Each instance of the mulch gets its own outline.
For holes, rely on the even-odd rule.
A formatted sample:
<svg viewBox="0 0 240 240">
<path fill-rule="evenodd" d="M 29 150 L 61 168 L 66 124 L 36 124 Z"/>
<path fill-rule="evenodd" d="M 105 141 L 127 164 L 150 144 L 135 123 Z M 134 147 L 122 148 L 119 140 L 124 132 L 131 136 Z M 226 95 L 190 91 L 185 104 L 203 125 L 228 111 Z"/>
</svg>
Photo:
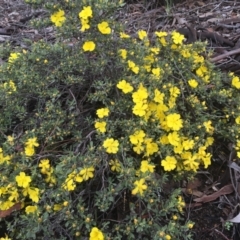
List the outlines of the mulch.
<svg viewBox="0 0 240 240">
<path fill-rule="evenodd" d="M 240 76 L 240 2 L 232 0 L 196 0 L 174 1 L 175 5 L 167 9 L 165 1 L 157 0 L 148 1 L 140 0 L 128 0 L 123 8 L 118 11 L 115 18 L 126 25 L 126 33 L 136 37 L 136 33 L 139 29 L 146 30 L 150 37 L 156 31 L 171 31 L 176 30 L 184 35 L 186 39 L 186 43 L 191 43 L 197 41 L 207 41 L 208 46 L 207 48 L 212 54 L 209 60 L 215 64 L 215 66 L 223 71 L 231 71 Z M 238 183 L 240 173 L 233 149 L 223 144 L 218 148 L 221 149 L 214 157 L 212 166 L 206 171 L 198 172 L 195 179 L 189 182 L 185 181 L 182 185 L 183 194 L 187 203 L 185 214 L 186 220 L 190 219 L 196 223 L 193 229 L 194 239 L 236 240 L 240 239 L 240 230 L 238 222 L 228 231 L 224 226 L 226 220 L 232 218 L 238 214 L 238 206 L 240 198 L 240 187 Z M 19 47 L 28 48 L 26 39 L 35 42 L 40 40 L 51 41 L 54 39 L 54 28 L 50 27 L 39 30 L 35 29 L 28 24 L 30 20 L 38 18 L 44 18 L 46 11 L 42 10 L 35 10 L 25 4 L 23 0 L 0 0 L 0 44 L 10 42 L 13 47 Z M 0 63 L 5 60 L 0 58 Z"/>
</svg>

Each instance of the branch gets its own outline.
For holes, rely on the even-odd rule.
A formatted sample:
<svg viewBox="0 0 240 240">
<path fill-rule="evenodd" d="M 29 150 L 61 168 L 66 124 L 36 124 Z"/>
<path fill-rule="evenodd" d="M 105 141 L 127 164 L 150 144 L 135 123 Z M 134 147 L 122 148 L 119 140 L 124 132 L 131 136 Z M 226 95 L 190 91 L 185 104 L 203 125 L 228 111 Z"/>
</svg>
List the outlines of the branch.
<svg viewBox="0 0 240 240">
<path fill-rule="evenodd" d="M 211 62 L 217 62 L 222 59 L 229 56 L 239 53 L 240 53 L 240 48 L 233 50 L 226 53 L 220 55 L 216 57 L 210 59 Z"/>
</svg>

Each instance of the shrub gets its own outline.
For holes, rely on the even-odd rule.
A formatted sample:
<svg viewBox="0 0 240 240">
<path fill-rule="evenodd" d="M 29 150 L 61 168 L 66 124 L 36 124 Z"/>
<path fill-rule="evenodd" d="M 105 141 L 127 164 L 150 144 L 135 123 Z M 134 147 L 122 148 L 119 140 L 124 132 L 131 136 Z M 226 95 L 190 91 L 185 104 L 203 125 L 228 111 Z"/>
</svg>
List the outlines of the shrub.
<svg viewBox="0 0 240 240">
<path fill-rule="evenodd" d="M 55 43 L 50 43 L 42 40 L 31 44 L 28 49 L 17 48 L 13 50 L 10 46 L 1 47 L 1 55 L 9 60 L 0 67 L 0 100 L 2 113 L 0 117 L 1 132 L 0 141 L 1 186 L 0 190 L 2 214 L 12 215 L 2 220 L 7 224 L 8 236 L 14 239 L 89 239 L 191 239 L 190 230 L 194 223 L 184 221 L 183 211 L 184 202 L 178 189 L 168 190 L 166 184 L 169 178 L 177 180 L 186 175 L 190 176 L 200 168 L 207 168 L 211 163 L 213 141 L 222 140 L 234 142 L 238 151 L 240 144 L 238 137 L 240 120 L 239 105 L 239 94 L 240 82 L 237 76 L 220 74 L 203 56 L 207 56 L 204 43 L 183 44 L 184 37 L 177 32 L 155 32 L 155 38 L 149 39 L 146 31 L 140 30 L 136 39 L 125 33 L 124 28 L 113 19 L 120 5 L 114 1 L 58 1 L 54 2 L 29 0 L 25 2 L 42 4 L 49 12 L 49 18 L 39 22 L 34 22 L 35 26 L 55 24 L 57 32 Z"/>
</svg>

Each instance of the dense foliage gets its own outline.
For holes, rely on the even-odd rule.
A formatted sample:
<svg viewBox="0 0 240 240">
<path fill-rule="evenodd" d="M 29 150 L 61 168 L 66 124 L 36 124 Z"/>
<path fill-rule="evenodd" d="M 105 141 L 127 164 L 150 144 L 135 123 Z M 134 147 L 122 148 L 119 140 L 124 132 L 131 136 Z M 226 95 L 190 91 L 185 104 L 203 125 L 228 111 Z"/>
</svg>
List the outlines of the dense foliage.
<svg viewBox="0 0 240 240">
<path fill-rule="evenodd" d="M 171 33 L 159 31 L 150 40 L 146 31 L 139 30 L 136 38 L 131 37 L 121 25 L 114 20 L 114 14 L 123 4 L 116 1 L 67 0 L 65 1 L 25 0 L 37 7 L 44 6 L 49 12 L 49 18 L 32 23 L 37 27 L 54 24 L 56 28 L 56 38 L 54 43 L 41 41 L 31 43 L 27 49 L 12 49 L 10 45 L 1 47 L 1 55 L 8 61 L 0 67 L 0 105 L 2 114 L 0 116 L 0 161 L 1 167 L 0 206 L 1 212 L 14 210 L 11 215 L 1 220 L 6 222 L 8 237 L 14 239 L 89 239 L 191 239 L 190 230 L 194 224 L 184 220 L 183 211 L 185 204 L 179 190 L 169 191 L 166 186 L 169 177 L 176 180 L 181 179 L 184 174 L 189 176 L 200 168 L 207 168 L 211 163 L 212 154 L 211 150 L 215 140 L 219 139 L 235 143 L 237 151 L 240 146 L 238 138 L 240 119 L 239 97 L 240 81 L 237 76 L 220 74 L 208 61 L 204 43 L 184 44 L 184 36 L 175 31 Z"/>
</svg>

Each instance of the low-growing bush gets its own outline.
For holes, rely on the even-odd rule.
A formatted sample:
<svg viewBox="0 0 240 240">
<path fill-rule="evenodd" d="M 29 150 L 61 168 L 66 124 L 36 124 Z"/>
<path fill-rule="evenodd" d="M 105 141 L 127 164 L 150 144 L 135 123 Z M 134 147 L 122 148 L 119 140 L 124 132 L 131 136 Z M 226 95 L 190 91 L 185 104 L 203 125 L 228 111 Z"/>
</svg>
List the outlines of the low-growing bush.
<svg viewBox="0 0 240 240">
<path fill-rule="evenodd" d="M 7 60 L 0 68 L 0 105 L 1 109 L 0 122 L 0 159 L 1 169 L 0 206 L 2 221 L 6 223 L 8 237 L 14 239 L 140 239 L 191 239 L 192 222 L 185 220 L 183 213 L 185 204 L 179 189 L 168 189 L 167 181 L 180 180 L 184 176 L 190 176 L 200 168 L 207 168 L 211 163 L 213 141 L 228 141 L 235 144 L 237 151 L 240 146 L 238 138 L 240 119 L 239 97 L 240 81 L 237 76 L 220 74 L 207 60 L 206 43 L 184 44 L 184 36 L 175 31 L 171 33 L 157 31 L 150 40 L 146 31 L 139 30 L 136 38 L 131 37 L 114 18 L 115 14 L 122 5 L 116 1 L 99 0 L 51 1 L 40 1 L 26 0 L 26 2 L 45 7 L 49 12 L 49 18 L 32 23 L 37 27 L 47 26 L 54 24 L 56 28 L 55 42 L 51 43 L 41 40 L 33 43 L 26 49 L 17 48 L 13 49 L 8 44 L 1 48 L 1 56 Z"/>
</svg>

